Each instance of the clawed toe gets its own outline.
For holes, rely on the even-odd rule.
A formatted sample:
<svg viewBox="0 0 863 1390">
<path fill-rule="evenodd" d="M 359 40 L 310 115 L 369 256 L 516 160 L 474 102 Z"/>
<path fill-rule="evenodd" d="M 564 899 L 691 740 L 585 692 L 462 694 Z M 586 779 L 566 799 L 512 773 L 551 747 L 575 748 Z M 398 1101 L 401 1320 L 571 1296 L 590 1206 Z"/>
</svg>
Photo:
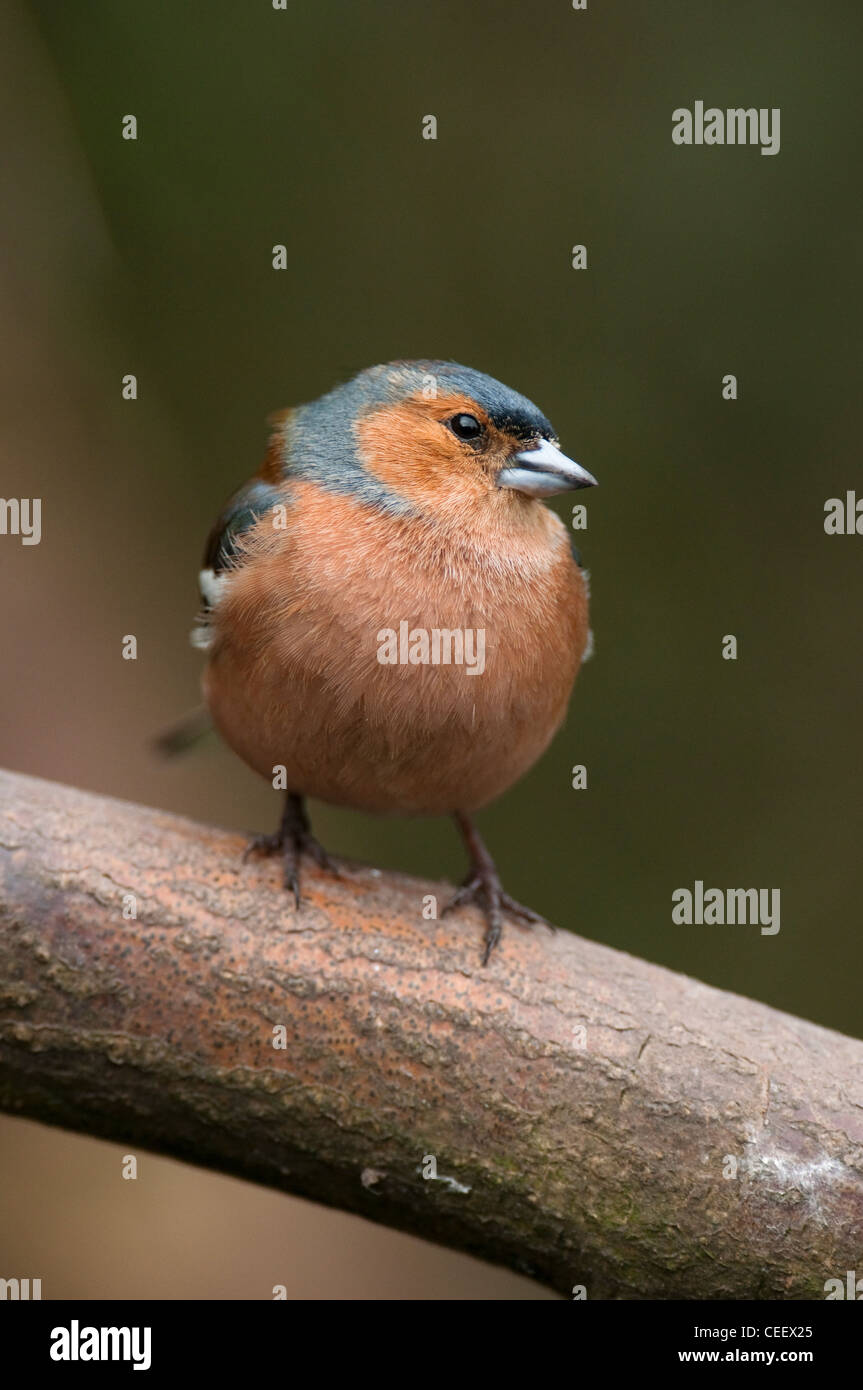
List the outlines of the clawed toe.
<svg viewBox="0 0 863 1390">
<path fill-rule="evenodd" d="M 526 926 L 543 925 L 553 932 L 557 929 L 539 914 L 519 903 L 501 889 L 496 874 L 483 875 L 476 873 L 469 877 L 442 909 L 441 916 L 446 916 L 458 908 L 468 904 L 478 907 L 484 914 L 486 921 L 486 932 L 483 949 L 482 964 L 487 964 L 492 952 L 500 940 L 502 932 L 502 918 L 504 913 L 515 919 L 518 925 Z"/>
<path fill-rule="evenodd" d="M 339 868 L 311 833 L 302 798 L 290 793 L 287 798 L 285 810 L 278 831 L 271 834 L 260 834 L 253 837 L 242 856 L 244 864 L 253 854 L 267 855 L 281 854 L 283 861 L 283 883 L 285 890 L 293 895 L 297 910 L 301 905 L 300 884 L 300 863 L 303 853 L 308 854 L 321 869 L 338 878 L 343 877 Z"/>
<path fill-rule="evenodd" d="M 538 925 L 545 926 L 550 932 L 554 933 L 558 930 L 555 925 L 551 923 L 542 915 L 518 902 L 505 893 L 501 893 L 500 898 L 501 907 L 511 915 L 520 920 L 525 925 Z"/>
<path fill-rule="evenodd" d="M 467 879 L 441 911 L 443 916 L 468 903 L 479 907 L 486 919 L 486 931 L 481 964 L 487 964 L 492 952 L 501 938 L 503 914 L 507 914 L 519 924 L 524 926 L 543 925 L 555 932 L 554 926 L 538 913 L 521 904 L 503 891 L 494 861 L 475 827 L 467 816 L 456 812 L 455 819 L 462 833 L 471 863 L 471 871 Z"/>
<path fill-rule="evenodd" d="M 256 854 L 268 856 L 281 850 L 283 846 L 283 842 L 280 833 L 270 834 L 258 834 L 252 837 L 243 854 L 242 863 L 247 862 L 250 857 Z"/>
<path fill-rule="evenodd" d="M 445 916 L 466 903 L 472 903 L 477 904 L 477 900 L 482 888 L 481 880 L 472 874 L 457 890 L 450 900 L 446 903 L 441 912 L 441 916 Z"/>
<path fill-rule="evenodd" d="M 307 853 L 321 869 L 327 872 L 336 878 L 342 878 L 343 874 L 338 864 L 328 853 L 320 843 L 310 834 L 306 833 L 300 836 L 298 847 L 299 853 Z"/>
</svg>

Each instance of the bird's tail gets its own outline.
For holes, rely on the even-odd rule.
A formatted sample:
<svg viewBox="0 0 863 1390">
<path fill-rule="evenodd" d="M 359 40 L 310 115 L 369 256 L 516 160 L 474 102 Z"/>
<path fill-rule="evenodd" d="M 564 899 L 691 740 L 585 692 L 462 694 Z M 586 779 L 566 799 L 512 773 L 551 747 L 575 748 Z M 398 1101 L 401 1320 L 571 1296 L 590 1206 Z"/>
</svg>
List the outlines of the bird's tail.
<svg viewBox="0 0 863 1390">
<path fill-rule="evenodd" d="M 165 758 L 175 757 L 186 752 L 197 744 L 209 733 L 213 730 L 213 723 L 209 713 L 205 706 L 201 705 L 192 710 L 175 723 L 165 729 L 153 739 L 153 748 Z"/>
</svg>

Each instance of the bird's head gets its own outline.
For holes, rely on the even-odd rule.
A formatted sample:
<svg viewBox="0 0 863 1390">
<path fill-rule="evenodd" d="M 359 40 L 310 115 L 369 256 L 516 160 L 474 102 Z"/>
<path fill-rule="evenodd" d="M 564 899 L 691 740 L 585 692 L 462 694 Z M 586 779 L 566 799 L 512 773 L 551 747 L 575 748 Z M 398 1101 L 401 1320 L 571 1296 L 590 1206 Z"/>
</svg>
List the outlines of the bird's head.
<svg viewBox="0 0 863 1390">
<path fill-rule="evenodd" d="M 399 361 L 367 369 L 343 386 L 296 412 L 291 453 L 301 471 L 305 460 L 319 481 L 341 490 L 349 484 L 362 497 L 395 510 L 450 511 L 478 502 L 498 506 L 522 504 L 596 484 L 593 475 L 561 452 L 552 424 L 530 400 L 483 373 L 446 361 Z"/>
</svg>

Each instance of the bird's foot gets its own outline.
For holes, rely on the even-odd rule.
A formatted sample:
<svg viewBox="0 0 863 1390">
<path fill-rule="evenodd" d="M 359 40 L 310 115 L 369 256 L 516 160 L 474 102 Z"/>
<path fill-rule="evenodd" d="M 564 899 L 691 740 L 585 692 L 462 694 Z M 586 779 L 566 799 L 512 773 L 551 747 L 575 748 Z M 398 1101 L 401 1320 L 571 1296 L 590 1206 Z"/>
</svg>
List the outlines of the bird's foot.
<svg viewBox="0 0 863 1390">
<path fill-rule="evenodd" d="M 541 914 L 510 897 L 509 892 L 504 892 L 495 866 L 490 863 L 475 868 L 443 909 L 442 917 L 468 903 L 478 908 L 485 916 L 485 943 L 482 952 L 482 965 L 488 965 L 489 958 L 499 941 L 503 928 L 503 915 L 514 917 L 525 926 L 537 926 L 548 927 L 549 931 L 557 930 Z"/>
<path fill-rule="evenodd" d="M 261 834 L 254 836 L 247 847 L 243 857 L 243 863 L 253 854 L 268 856 L 281 853 L 283 864 L 283 882 L 286 890 L 292 892 L 297 910 L 301 902 L 299 877 L 302 854 L 308 854 L 320 868 L 338 878 L 342 877 L 339 868 L 312 834 L 302 798 L 289 794 L 285 811 L 278 830 L 271 834 Z"/>
</svg>

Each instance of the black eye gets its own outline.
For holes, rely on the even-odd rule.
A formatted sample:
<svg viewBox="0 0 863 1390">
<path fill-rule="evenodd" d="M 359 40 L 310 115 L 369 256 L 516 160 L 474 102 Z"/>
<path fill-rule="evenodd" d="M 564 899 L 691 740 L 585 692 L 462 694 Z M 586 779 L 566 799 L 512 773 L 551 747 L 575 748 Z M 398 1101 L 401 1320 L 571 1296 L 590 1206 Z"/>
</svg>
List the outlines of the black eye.
<svg viewBox="0 0 863 1390">
<path fill-rule="evenodd" d="M 483 425 L 472 414 L 462 413 L 454 416 L 447 422 L 451 430 L 460 440 L 476 440 L 483 432 Z"/>
</svg>

